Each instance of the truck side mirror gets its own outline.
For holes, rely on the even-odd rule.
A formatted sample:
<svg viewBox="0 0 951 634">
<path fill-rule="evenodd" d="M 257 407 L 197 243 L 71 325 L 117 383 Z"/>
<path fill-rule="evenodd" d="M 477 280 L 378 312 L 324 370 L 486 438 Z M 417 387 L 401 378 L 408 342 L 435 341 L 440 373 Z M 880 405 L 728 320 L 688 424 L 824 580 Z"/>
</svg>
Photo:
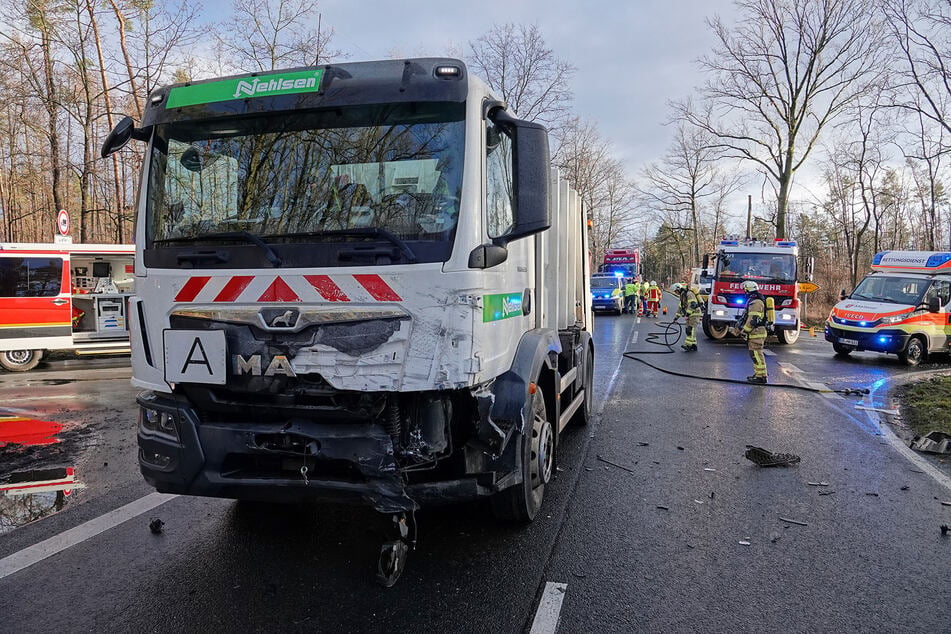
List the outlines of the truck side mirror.
<svg viewBox="0 0 951 634">
<path fill-rule="evenodd" d="M 942 305 L 939 297 L 935 296 L 928 297 L 927 307 L 928 305 L 928 311 L 932 313 L 939 313 Z"/>
<path fill-rule="evenodd" d="M 110 133 L 106 137 L 101 148 L 101 157 L 105 158 L 124 147 L 130 139 L 144 140 L 148 140 L 148 129 L 136 129 L 132 117 L 126 116 L 119 121 Z"/>
<path fill-rule="evenodd" d="M 848 295 L 845 289 L 841 289 L 839 296 L 840 301 L 843 300 L 847 299 Z"/>
<path fill-rule="evenodd" d="M 495 244 L 502 246 L 513 240 L 535 234 L 549 228 L 551 224 L 549 204 L 550 159 L 547 129 L 542 125 L 532 122 L 517 119 L 501 108 L 497 108 L 489 116 L 498 125 L 505 128 L 511 134 L 513 150 L 513 175 L 515 223 L 510 231 L 494 240 Z"/>
</svg>

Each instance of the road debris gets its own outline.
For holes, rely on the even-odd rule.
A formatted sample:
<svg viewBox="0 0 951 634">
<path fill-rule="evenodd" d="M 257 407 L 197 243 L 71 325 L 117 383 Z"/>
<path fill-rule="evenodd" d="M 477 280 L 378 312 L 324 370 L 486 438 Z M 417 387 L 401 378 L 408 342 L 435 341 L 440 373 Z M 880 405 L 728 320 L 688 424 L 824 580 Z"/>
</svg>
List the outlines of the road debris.
<svg viewBox="0 0 951 634">
<path fill-rule="evenodd" d="M 909 490 L 910 487 L 908 485 L 904 485 L 900 487 L 900 490 L 905 491 Z"/>
<path fill-rule="evenodd" d="M 747 546 L 751 545 L 751 542 L 746 540 L 740 540 L 738 543 L 738 544 Z"/>
<path fill-rule="evenodd" d="M 944 536 L 948 536 L 951 532 L 951 526 L 947 525 L 941 525 L 940 530 L 942 535 Z"/>
<path fill-rule="evenodd" d="M 645 442 L 637 442 L 636 444 L 639 446 L 649 446 L 649 443 Z"/>
<path fill-rule="evenodd" d="M 951 506 L 951 502 L 943 501 L 940 503 L 944 506 Z"/>
<path fill-rule="evenodd" d="M 779 517 L 780 521 L 801 526 L 808 526 L 808 523 L 784 517 Z"/>
<path fill-rule="evenodd" d="M 151 518 L 150 517 L 149 526 L 150 531 L 154 534 L 158 534 L 162 533 L 163 529 L 164 523 L 160 518 L 155 517 Z"/>
<path fill-rule="evenodd" d="M 657 505 L 656 508 L 660 510 L 669 510 L 669 507 L 664 505 Z"/>
<path fill-rule="evenodd" d="M 634 470 L 622 465 L 616 463 L 604 458 L 600 455 L 596 455 L 597 460 L 604 462 L 608 464 L 632 473 L 637 473 Z"/>
<path fill-rule="evenodd" d="M 879 495 L 879 493 L 875 492 L 866 492 L 865 495 L 867 496 L 871 496 L 878 497 Z"/>
<path fill-rule="evenodd" d="M 774 453 L 760 447 L 748 445 L 745 453 L 745 457 L 759 466 L 762 467 L 785 466 L 800 463 L 800 456 L 794 454 L 784 453 Z"/>
<path fill-rule="evenodd" d="M 831 490 L 827 491 L 820 491 L 819 494 L 821 496 L 831 495 L 835 493 L 835 491 L 834 490 Z"/>
<path fill-rule="evenodd" d="M 714 468 L 704 468 L 704 471 L 709 472 L 715 472 L 718 470 Z"/>
<path fill-rule="evenodd" d="M 829 486 L 829 482 L 818 481 L 820 482 L 807 482 L 807 485 L 811 486 L 815 486 L 822 487 Z"/>
<path fill-rule="evenodd" d="M 912 449 L 926 453 L 945 454 L 951 453 L 951 435 L 936 431 L 933 431 L 924 436 L 916 436 L 910 445 Z"/>
</svg>

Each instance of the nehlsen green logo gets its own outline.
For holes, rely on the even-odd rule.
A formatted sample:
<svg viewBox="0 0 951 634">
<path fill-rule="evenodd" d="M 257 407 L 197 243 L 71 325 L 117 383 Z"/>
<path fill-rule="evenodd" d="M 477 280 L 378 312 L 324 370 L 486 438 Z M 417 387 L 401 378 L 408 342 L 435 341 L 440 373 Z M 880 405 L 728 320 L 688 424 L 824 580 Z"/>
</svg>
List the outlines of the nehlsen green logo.
<svg viewBox="0 0 951 634">
<path fill-rule="evenodd" d="M 166 103 L 166 109 L 245 98 L 312 92 L 319 90 L 323 72 L 322 69 L 311 70 L 209 82 L 188 86 L 181 86 L 171 89 Z"/>
</svg>

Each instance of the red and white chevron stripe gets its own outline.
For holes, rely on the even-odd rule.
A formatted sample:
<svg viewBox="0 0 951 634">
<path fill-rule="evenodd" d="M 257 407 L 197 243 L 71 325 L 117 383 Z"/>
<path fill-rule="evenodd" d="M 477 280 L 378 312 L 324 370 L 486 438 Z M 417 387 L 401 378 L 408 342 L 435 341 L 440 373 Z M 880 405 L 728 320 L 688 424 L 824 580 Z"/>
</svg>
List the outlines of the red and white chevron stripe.
<svg viewBox="0 0 951 634">
<path fill-rule="evenodd" d="M 350 275 L 314 275 L 292 276 L 243 275 L 229 276 L 193 276 L 186 281 L 174 298 L 174 302 L 217 303 L 292 302 L 355 302 L 362 303 L 403 301 L 403 300 L 379 274 L 354 274 Z"/>
</svg>

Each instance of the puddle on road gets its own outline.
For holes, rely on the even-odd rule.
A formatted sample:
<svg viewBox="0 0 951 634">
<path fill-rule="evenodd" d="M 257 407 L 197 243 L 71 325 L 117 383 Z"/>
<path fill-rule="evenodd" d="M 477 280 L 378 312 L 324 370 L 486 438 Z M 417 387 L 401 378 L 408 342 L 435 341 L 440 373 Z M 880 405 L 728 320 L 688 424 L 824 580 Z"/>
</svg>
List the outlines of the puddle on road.
<svg viewBox="0 0 951 634">
<path fill-rule="evenodd" d="M 30 418 L 0 410 L 0 535 L 61 510 L 72 498 L 75 491 L 85 487 L 76 477 L 74 465 L 77 451 L 85 445 L 91 431 L 86 429 L 67 430 L 61 423 Z"/>
</svg>

